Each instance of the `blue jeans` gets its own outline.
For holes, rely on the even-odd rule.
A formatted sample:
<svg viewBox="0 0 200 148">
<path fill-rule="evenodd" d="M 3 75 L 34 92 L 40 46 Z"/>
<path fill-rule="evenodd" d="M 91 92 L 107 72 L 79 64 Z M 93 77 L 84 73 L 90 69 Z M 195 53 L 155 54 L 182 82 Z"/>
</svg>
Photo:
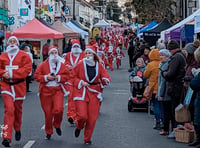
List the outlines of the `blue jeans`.
<svg viewBox="0 0 200 148">
<path fill-rule="evenodd" d="M 155 98 L 156 94 L 153 94 L 152 98 L 151 102 L 152 100 L 153 105 L 153 109 L 155 118 L 157 122 L 158 122 L 162 121 L 163 123 L 163 118 L 164 116 L 162 104 L 160 101 L 158 101 L 156 97 Z"/>
</svg>

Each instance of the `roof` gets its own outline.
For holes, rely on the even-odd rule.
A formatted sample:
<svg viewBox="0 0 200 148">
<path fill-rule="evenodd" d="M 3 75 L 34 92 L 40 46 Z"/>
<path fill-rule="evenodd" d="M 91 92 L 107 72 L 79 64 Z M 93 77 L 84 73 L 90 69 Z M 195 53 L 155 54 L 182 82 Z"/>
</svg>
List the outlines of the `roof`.
<svg viewBox="0 0 200 148">
<path fill-rule="evenodd" d="M 164 30 L 167 29 L 172 26 L 172 25 L 167 18 L 164 18 L 157 26 L 152 29 L 147 31 L 148 32 L 159 32 L 159 33 Z"/>
<path fill-rule="evenodd" d="M 78 38 L 79 37 L 79 33 L 75 31 L 72 30 L 66 26 L 62 24 L 63 23 L 59 20 L 57 20 L 51 27 L 57 31 L 62 33 L 67 35 L 66 36 L 66 37 L 73 38 Z"/>
<path fill-rule="evenodd" d="M 13 35 L 19 38 L 46 38 L 44 39 L 53 38 L 63 38 L 63 34 L 48 27 L 43 24 L 38 20 L 35 17 L 34 19 L 28 22 L 28 23 L 21 27 L 15 30 L 14 30 L 12 35 Z M 7 36 L 10 36 L 11 35 L 8 31 L 7 34 Z"/>
</svg>

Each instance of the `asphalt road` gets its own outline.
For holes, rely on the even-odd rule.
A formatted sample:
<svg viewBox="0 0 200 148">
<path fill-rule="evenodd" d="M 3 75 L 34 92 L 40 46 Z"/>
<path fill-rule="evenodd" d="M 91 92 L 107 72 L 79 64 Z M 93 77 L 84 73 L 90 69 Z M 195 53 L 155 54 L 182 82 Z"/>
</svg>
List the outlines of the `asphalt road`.
<svg viewBox="0 0 200 148">
<path fill-rule="evenodd" d="M 23 107 L 23 122 L 21 131 L 22 135 L 21 141 L 18 142 L 13 139 L 12 143 L 12 147 L 17 148 L 83 148 L 87 147 L 96 148 L 170 148 L 186 148 L 188 144 L 179 143 L 165 137 L 159 135 L 159 131 L 152 129 L 153 125 L 153 117 L 144 112 L 128 112 L 127 106 L 129 95 L 130 97 L 128 78 L 129 73 L 127 72 L 128 68 L 128 55 L 122 61 L 122 65 L 120 69 L 116 69 L 112 72 L 109 72 L 111 76 L 112 80 L 111 85 L 105 89 L 104 94 L 104 99 L 102 104 L 101 109 L 92 138 L 92 145 L 88 146 L 83 144 L 83 130 L 79 138 L 75 138 L 73 133 L 74 127 L 70 126 L 67 121 L 66 116 L 66 108 L 67 98 L 65 98 L 65 111 L 63 116 L 62 129 L 62 137 L 58 137 L 54 130 L 54 133 L 51 140 L 45 140 L 44 121 L 44 117 L 37 94 L 38 88 L 38 83 L 34 82 L 30 84 L 32 92 L 27 94 L 27 98 L 24 102 Z M 0 124 L 3 124 L 3 102 L 1 97 L 0 100 Z M 4 147 L 1 144 L 0 147 Z"/>
</svg>

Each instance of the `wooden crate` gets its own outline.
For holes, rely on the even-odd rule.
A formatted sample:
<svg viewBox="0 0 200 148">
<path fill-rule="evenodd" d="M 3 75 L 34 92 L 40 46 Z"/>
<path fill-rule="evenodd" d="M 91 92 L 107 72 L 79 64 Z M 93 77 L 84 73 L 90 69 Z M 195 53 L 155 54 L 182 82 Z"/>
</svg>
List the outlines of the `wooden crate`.
<svg viewBox="0 0 200 148">
<path fill-rule="evenodd" d="M 178 142 L 189 143 L 193 141 L 194 139 L 194 131 L 189 130 L 185 129 L 176 129 L 175 131 L 175 135 L 176 139 L 174 139 Z"/>
</svg>

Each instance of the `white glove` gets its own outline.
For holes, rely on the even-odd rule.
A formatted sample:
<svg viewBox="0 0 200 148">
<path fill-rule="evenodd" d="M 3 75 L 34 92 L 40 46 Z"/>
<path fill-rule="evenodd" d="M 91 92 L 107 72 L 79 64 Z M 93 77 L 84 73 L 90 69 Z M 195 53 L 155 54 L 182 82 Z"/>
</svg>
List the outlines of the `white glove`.
<svg viewBox="0 0 200 148">
<path fill-rule="evenodd" d="M 198 75 L 200 71 L 200 68 L 195 69 L 197 68 L 192 68 L 192 71 L 191 69 L 193 76 L 194 76 Z"/>
</svg>

